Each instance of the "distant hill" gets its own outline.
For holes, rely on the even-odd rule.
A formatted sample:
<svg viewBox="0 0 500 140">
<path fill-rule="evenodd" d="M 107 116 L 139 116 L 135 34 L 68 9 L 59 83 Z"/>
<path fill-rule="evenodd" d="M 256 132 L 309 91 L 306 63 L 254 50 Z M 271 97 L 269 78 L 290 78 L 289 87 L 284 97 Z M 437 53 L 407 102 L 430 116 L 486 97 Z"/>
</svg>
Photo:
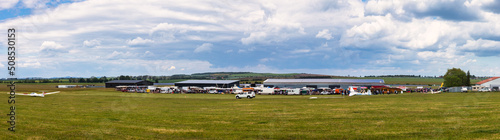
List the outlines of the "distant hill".
<svg viewBox="0 0 500 140">
<path fill-rule="evenodd" d="M 263 73 L 243 72 L 210 72 L 206 73 L 197 73 L 189 75 L 174 75 L 170 76 L 170 79 L 215 79 L 220 80 L 224 79 L 233 80 L 247 80 L 258 79 L 279 78 L 289 78 L 293 79 L 308 78 L 332 78 L 337 77 L 339 76 L 325 75 L 316 74 L 296 73 L 279 74 L 271 73 Z"/>
</svg>

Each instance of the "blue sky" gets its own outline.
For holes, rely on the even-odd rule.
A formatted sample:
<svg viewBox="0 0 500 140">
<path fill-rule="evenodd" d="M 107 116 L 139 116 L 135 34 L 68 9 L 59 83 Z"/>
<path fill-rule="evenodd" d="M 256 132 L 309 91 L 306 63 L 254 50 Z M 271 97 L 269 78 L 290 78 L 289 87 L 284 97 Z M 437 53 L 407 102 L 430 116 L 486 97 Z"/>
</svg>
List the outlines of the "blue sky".
<svg viewBox="0 0 500 140">
<path fill-rule="evenodd" d="M 294 72 L 352 76 L 400 74 L 437 76 L 444 75 L 447 69 L 455 67 L 471 71 L 471 74 L 483 76 L 499 76 L 500 34 L 500 0 L 421 0 L 417 1 L 337 0 L 288 1 L 280 0 L 234 1 L 227 0 L 215 1 L 192 0 L 174 1 L 152 0 L 148 1 L 96 0 L 73 0 L 59 1 L 37 0 L 5 0 L 0 5 L 0 27 L 5 29 L 15 27 L 18 31 L 18 77 L 96 76 L 189 74 L 203 72 L 236 71 L 286 73 Z M 0 68 L 6 69 L 6 60 L 1 60 Z M 6 39 L 0 39 L 2 48 L 6 47 Z M 6 58 L 6 49 L 2 49 L 1 54 Z"/>
</svg>

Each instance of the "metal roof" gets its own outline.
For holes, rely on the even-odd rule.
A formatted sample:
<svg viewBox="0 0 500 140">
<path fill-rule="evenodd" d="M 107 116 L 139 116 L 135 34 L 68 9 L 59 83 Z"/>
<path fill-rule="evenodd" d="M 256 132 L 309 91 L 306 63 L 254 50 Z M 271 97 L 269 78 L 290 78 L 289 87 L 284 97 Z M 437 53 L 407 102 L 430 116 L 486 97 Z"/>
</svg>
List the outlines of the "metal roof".
<svg viewBox="0 0 500 140">
<path fill-rule="evenodd" d="M 265 83 L 384 83 L 386 82 L 382 79 L 268 79 L 263 82 Z"/>
<path fill-rule="evenodd" d="M 488 79 L 475 83 L 479 85 L 492 81 L 493 81 L 499 78 L 500 78 L 500 77 L 493 77 Z"/>
<path fill-rule="evenodd" d="M 175 84 L 173 83 L 153 83 L 153 85 L 164 85 L 173 86 Z"/>
<path fill-rule="evenodd" d="M 144 81 L 145 80 L 112 80 L 114 81 L 105 82 L 108 83 L 136 83 Z"/>
<path fill-rule="evenodd" d="M 174 84 L 229 84 L 240 81 L 238 80 L 187 80 L 185 81 L 177 82 Z"/>
</svg>

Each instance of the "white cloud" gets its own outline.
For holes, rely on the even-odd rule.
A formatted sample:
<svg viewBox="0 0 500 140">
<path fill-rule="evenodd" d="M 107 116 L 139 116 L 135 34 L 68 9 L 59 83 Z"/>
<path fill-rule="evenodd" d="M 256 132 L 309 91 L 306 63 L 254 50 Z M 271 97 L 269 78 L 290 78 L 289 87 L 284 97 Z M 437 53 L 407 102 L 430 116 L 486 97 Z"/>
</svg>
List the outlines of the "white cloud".
<svg viewBox="0 0 500 140">
<path fill-rule="evenodd" d="M 490 56 L 500 56 L 500 41 L 477 39 L 479 40 L 467 40 L 466 44 L 464 44 L 461 48 L 464 52 L 468 52 L 473 53 L 477 56 L 487 57 Z"/>
<path fill-rule="evenodd" d="M 132 53 L 128 51 L 124 52 L 118 51 L 112 51 L 114 52 L 110 54 L 106 57 L 109 59 L 136 59 L 137 55 L 136 53 Z"/>
<path fill-rule="evenodd" d="M 9 9 L 15 6 L 19 1 L 20 0 L 4 0 L 0 2 L 0 10 L 7 9 Z"/>
<path fill-rule="evenodd" d="M 250 36 L 245 38 L 242 38 L 241 41 L 242 43 L 247 45 L 252 43 L 257 42 L 264 40 L 267 36 L 267 33 L 263 32 L 252 32 L 254 33 L 250 33 Z"/>
<path fill-rule="evenodd" d="M 93 47 L 101 45 L 101 41 L 94 39 L 92 40 L 86 40 L 83 42 L 83 46 L 88 47 Z"/>
<path fill-rule="evenodd" d="M 311 51 L 310 49 L 300 49 L 296 50 L 290 52 L 294 54 L 299 53 L 307 53 Z"/>
<path fill-rule="evenodd" d="M 40 47 L 40 51 L 45 52 L 43 53 L 56 52 L 67 51 L 66 48 L 68 48 L 60 44 L 53 41 L 44 41 L 41 45 Z"/>
<path fill-rule="evenodd" d="M 50 2 L 48 1 L 50 0 L 22 0 L 22 2 L 26 8 L 44 8 L 46 7 L 46 3 Z"/>
<path fill-rule="evenodd" d="M 159 65 L 155 73 L 182 73 L 224 70 L 241 70 L 247 66 L 257 66 L 259 62 L 268 64 L 269 71 L 282 71 L 308 72 L 335 71 L 346 73 L 350 67 L 340 67 L 330 62 L 338 62 L 360 66 L 369 64 L 378 71 L 365 67 L 365 73 L 382 73 L 387 71 L 414 74 L 429 65 L 437 66 L 445 71 L 447 67 L 462 65 L 458 62 L 468 62 L 472 65 L 493 68 L 492 62 L 498 59 L 498 36 L 500 36 L 500 15 L 493 5 L 499 2 L 474 0 L 453 0 L 391 1 L 382 0 L 358 1 L 335 1 L 323 0 L 301 1 L 280 1 L 276 0 L 262 1 L 173 1 L 166 3 L 160 0 L 136 1 L 113 1 L 87 0 L 53 6 L 54 1 L 40 0 L 23 0 L 20 6 L 35 8 L 33 14 L 15 18 L 1 20 L 0 27 L 15 27 L 21 32 L 19 36 L 20 52 L 36 61 L 29 62 L 25 65 L 60 68 L 64 67 L 80 67 L 77 62 L 91 64 L 94 60 L 103 61 L 102 71 L 131 68 L 113 62 L 126 63 L 130 61 L 147 62 L 155 67 Z M 301 64 L 312 59 L 322 60 L 309 65 L 310 69 L 291 69 L 287 67 L 297 67 L 294 62 Z M 0 3 L 0 10 L 14 7 L 20 1 L 13 0 Z M 195 69 L 180 63 L 203 65 L 203 69 Z M 203 56 L 197 55 L 188 55 L 194 53 L 211 52 Z M 220 60 L 230 60 L 237 63 L 221 63 Z M 310 38 L 325 38 L 324 42 Z M 117 68 L 106 67 L 109 62 Z M 52 65 L 46 63 L 55 61 L 60 63 Z M 1 44 L 6 44 L 5 40 L 0 40 Z M 134 45 L 141 45 L 141 47 L 128 47 Z M 306 53 L 308 55 L 289 55 Z M 272 68 L 276 64 L 280 69 Z M 174 60 L 182 57 L 185 60 Z M 333 41 L 334 36 L 339 38 Z M 403 66 L 409 63 L 413 65 Z M 215 55 L 222 53 L 226 55 Z"/>
<path fill-rule="evenodd" d="M 332 35 L 328 29 L 323 29 L 321 32 L 320 30 L 316 36 L 316 38 L 326 38 L 324 39 L 329 40 L 333 38 Z"/>
<path fill-rule="evenodd" d="M 376 0 L 372 0 L 368 1 L 365 7 L 366 13 L 373 14 L 386 15 L 384 14 L 392 11 L 396 11 L 396 13 L 400 14 L 404 13 L 403 7 L 404 1 L 394 1 Z"/>
<path fill-rule="evenodd" d="M 170 67 L 166 65 L 165 65 L 161 67 L 163 71 L 164 70 L 168 70 L 169 71 L 174 70 L 177 68 L 174 66 L 170 66 Z"/>
<path fill-rule="evenodd" d="M 175 66 L 171 66 L 168 70 L 174 70 L 176 67 Z"/>
<path fill-rule="evenodd" d="M 140 45 L 145 44 L 152 43 L 155 41 L 148 39 L 144 39 L 140 37 L 138 37 L 132 40 L 127 40 L 127 44 L 132 45 Z"/>
<path fill-rule="evenodd" d="M 30 69 L 36 68 L 40 68 L 42 65 L 39 61 L 35 60 L 25 60 L 27 61 L 23 61 L 19 63 L 19 67 L 22 68 L 32 68 Z"/>
<path fill-rule="evenodd" d="M 210 43 L 203 43 L 202 45 L 197 47 L 194 51 L 195 53 L 208 52 L 212 50 L 212 46 L 214 46 Z"/>
<path fill-rule="evenodd" d="M 272 61 L 275 59 L 273 58 L 263 58 L 258 61 L 262 63 L 263 63 L 267 62 Z"/>
<path fill-rule="evenodd" d="M 464 46 L 463 44 L 464 49 L 469 50 L 495 50 L 500 51 L 500 41 L 487 40 L 479 39 L 477 40 L 467 40 L 467 42 Z"/>
</svg>

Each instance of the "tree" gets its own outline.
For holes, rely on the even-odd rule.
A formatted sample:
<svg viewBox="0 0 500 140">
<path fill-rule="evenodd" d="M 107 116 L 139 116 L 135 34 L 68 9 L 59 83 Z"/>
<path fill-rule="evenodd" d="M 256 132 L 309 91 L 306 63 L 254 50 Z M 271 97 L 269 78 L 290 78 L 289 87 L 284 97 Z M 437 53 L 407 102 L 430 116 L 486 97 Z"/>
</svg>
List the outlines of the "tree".
<svg viewBox="0 0 500 140">
<path fill-rule="evenodd" d="M 444 76 L 444 86 L 447 87 L 463 86 L 467 86 L 467 77 L 465 72 L 458 68 L 451 68 L 453 69 L 448 69 L 447 73 Z"/>
<path fill-rule="evenodd" d="M 106 83 L 104 82 L 108 82 L 108 80 L 106 76 L 104 76 L 100 78 L 100 81 Z"/>
<path fill-rule="evenodd" d="M 467 77 L 466 82 L 467 86 L 471 86 L 471 84 L 470 80 L 471 76 L 469 71 L 467 71 Z"/>
<path fill-rule="evenodd" d="M 88 83 L 98 83 L 99 81 L 99 79 L 93 76 L 90 78 L 90 82 Z"/>
</svg>

